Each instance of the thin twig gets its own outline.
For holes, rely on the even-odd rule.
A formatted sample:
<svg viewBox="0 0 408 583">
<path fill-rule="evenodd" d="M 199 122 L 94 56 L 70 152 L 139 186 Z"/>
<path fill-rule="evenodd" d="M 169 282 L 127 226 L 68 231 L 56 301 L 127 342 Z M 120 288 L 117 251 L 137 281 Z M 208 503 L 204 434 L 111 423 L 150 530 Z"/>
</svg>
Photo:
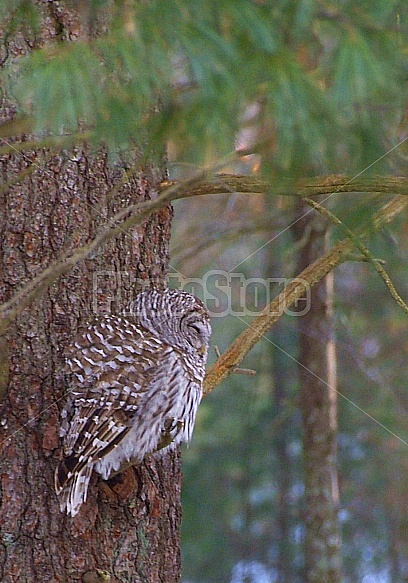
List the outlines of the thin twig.
<svg viewBox="0 0 408 583">
<path fill-rule="evenodd" d="M 303 200 L 316 211 L 342 230 L 352 241 L 354 245 L 360 250 L 364 258 L 373 265 L 377 272 L 383 280 L 391 295 L 397 304 L 401 307 L 404 312 L 408 315 L 408 306 L 398 293 L 393 284 L 390 277 L 380 262 L 373 256 L 369 250 L 360 240 L 337 216 L 317 202 L 309 198 L 305 197 Z"/>
<path fill-rule="evenodd" d="M 20 172 L 15 176 L 9 180 L 0 185 L 0 194 L 4 192 L 9 188 L 15 184 L 20 182 L 37 170 L 42 168 L 37 161 L 30 163 L 32 164 Z M 42 166 L 48 161 L 48 157 L 47 159 L 41 162 Z"/>
<path fill-rule="evenodd" d="M 47 136 L 40 139 L 36 139 L 17 142 L 16 141 L 8 142 L 11 138 L 9 134 L 1 131 L 5 125 L 5 124 L 0 127 L 0 140 L 4 145 L 0 147 L 0 155 L 2 156 L 18 152 L 42 149 L 53 149 L 55 153 L 72 146 L 90 141 L 92 137 L 92 133 L 88 131 L 62 136 Z M 16 134 L 10 134 L 14 138 Z"/>
<path fill-rule="evenodd" d="M 234 374 L 237 374 L 249 376 L 255 376 L 258 372 L 252 369 L 240 368 L 235 367 L 231 372 Z M 214 345 L 213 347 L 216 354 L 217 358 L 221 358 L 221 354 L 217 345 Z"/>
</svg>

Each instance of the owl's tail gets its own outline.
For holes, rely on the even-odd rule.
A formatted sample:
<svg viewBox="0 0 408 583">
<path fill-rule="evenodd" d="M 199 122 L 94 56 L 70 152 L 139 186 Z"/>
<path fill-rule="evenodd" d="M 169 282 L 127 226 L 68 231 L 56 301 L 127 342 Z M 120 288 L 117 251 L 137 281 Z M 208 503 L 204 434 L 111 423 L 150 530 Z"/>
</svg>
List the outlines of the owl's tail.
<svg viewBox="0 0 408 583">
<path fill-rule="evenodd" d="M 78 459 L 74 456 L 69 456 L 59 463 L 55 472 L 55 490 L 60 499 L 60 508 L 63 513 L 65 511 L 73 517 L 77 514 L 82 504 L 86 502 L 88 487 L 93 468 L 94 463 L 88 463 L 80 467 L 83 464 L 78 464 Z"/>
</svg>

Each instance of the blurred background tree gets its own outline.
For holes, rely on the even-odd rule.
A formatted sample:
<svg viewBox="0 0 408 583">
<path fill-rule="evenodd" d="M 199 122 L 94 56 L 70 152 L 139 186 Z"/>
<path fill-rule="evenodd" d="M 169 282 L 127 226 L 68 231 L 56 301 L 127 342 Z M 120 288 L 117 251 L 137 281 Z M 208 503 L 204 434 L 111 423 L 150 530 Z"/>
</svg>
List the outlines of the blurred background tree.
<svg viewBox="0 0 408 583">
<path fill-rule="evenodd" d="M 408 6 L 402 1 L 241 0 L 211 1 L 104 1 L 74 2 L 90 25 L 106 32 L 80 41 L 72 29 L 69 41 L 52 45 L 39 36 L 38 1 L 24 0 L 1 3 L 5 89 L 18 103 L 14 121 L 0 129 L 5 141 L 24 132 L 38 145 L 56 149 L 85 140 L 109 152 L 112 164 L 137 144 L 138 166 L 167 144 L 170 179 L 192 177 L 203 165 L 241 174 L 255 173 L 269 185 L 266 194 L 243 195 L 233 192 L 218 199 L 209 197 L 175 202 L 170 280 L 205 277 L 209 270 L 238 273 L 245 277 L 262 279 L 295 277 L 299 258 L 310 233 L 310 224 L 304 224 L 304 236 L 295 237 L 293 227 L 297 180 L 336 173 L 347 174 L 350 182 L 362 175 L 406 175 L 407 65 Z M 299 318 L 285 316 L 247 358 L 246 366 L 257 370 L 257 377 L 233 376 L 202 402 L 193 444 L 184 454 L 184 583 L 307 581 L 304 551 L 305 526 L 299 400 Z M 343 581 L 402 582 L 408 578 L 407 519 L 405 393 L 405 316 L 397 307 L 370 265 L 351 261 L 337 270 L 334 304 L 339 368 L 340 422 L 338 440 Z M 385 260 L 398 289 L 405 289 L 407 239 L 402 219 L 368 241 L 373 254 Z M 256 312 L 268 299 L 255 284 L 247 289 L 243 314 L 237 288 L 230 291 L 238 316 L 214 317 L 214 342 L 223 350 L 250 321 L 248 311 Z M 372 194 L 343 194 L 340 189 L 322 201 L 353 230 L 366 223 L 387 198 Z M 8 57 L 7 39 L 21 29 L 35 51 L 28 57 Z M 309 332 L 310 342 L 323 346 L 330 338 L 320 333 Z M 221 162 L 235 149 L 239 159 L 228 165 Z M 340 230 L 330 227 L 331 243 L 343 236 Z"/>
</svg>

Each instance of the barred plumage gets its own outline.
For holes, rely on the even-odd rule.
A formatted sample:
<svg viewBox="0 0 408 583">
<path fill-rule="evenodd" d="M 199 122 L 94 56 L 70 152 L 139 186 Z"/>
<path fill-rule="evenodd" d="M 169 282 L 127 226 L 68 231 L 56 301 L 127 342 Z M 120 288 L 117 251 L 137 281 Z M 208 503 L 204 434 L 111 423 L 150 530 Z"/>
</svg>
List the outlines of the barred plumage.
<svg viewBox="0 0 408 583">
<path fill-rule="evenodd" d="M 145 456 L 168 446 L 190 440 L 197 410 L 202 394 L 202 386 L 211 330 L 208 312 L 200 300 L 183 291 L 150 289 L 140 293 L 130 307 L 131 317 L 106 316 L 98 318 L 81 331 L 66 352 L 67 372 L 72 376 L 73 382 L 67 404 L 63 410 L 60 434 L 63 439 L 64 458 L 57 467 L 55 475 L 55 489 L 60 498 L 60 509 L 74 516 L 86 498 L 89 481 L 94 468 L 104 480 L 128 464 L 140 463 Z"/>
</svg>

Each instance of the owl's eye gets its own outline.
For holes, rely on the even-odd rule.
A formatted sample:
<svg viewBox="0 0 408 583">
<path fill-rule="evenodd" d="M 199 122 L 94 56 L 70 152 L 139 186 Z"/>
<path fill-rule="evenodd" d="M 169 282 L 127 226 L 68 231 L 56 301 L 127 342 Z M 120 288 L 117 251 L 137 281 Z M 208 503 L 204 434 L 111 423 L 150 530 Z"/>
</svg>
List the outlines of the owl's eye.
<svg viewBox="0 0 408 583">
<path fill-rule="evenodd" d="M 196 324 L 189 324 L 188 327 L 193 330 L 199 335 L 201 334 L 201 328 Z"/>
</svg>

